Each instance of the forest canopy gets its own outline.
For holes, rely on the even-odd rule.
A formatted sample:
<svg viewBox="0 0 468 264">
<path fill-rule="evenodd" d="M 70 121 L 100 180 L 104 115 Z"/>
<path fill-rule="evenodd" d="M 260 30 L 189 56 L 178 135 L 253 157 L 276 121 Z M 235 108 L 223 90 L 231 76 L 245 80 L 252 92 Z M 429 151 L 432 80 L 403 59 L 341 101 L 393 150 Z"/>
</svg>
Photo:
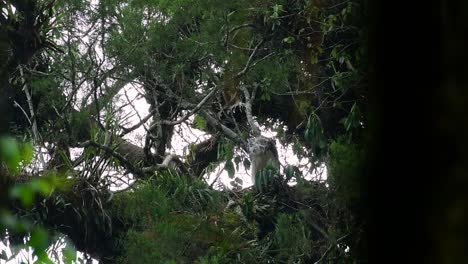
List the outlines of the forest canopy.
<svg viewBox="0 0 468 264">
<path fill-rule="evenodd" d="M 360 263 L 366 261 L 365 220 L 361 215 L 363 195 L 362 164 L 366 156 L 365 145 L 369 135 L 366 4 L 356 0 L 238 0 L 234 1 L 98 0 L 0 0 L 0 180 L 0 236 L 10 244 L 8 253 L 0 248 L 0 260 L 17 259 L 21 248 L 31 247 L 34 257 L 45 263 L 71 263 L 89 258 L 104 263 Z M 281 145 L 302 162 L 290 165 L 277 158 Z M 229 180 L 223 183 L 213 176 L 218 172 L 227 174 Z M 246 171 L 253 185 L 248 187 L 240 171 Z M 327 177 L 316 177 L 319 169 L 327 169 Z M 53 246 L 66 240 L 59 250 Z"/>
</svg>

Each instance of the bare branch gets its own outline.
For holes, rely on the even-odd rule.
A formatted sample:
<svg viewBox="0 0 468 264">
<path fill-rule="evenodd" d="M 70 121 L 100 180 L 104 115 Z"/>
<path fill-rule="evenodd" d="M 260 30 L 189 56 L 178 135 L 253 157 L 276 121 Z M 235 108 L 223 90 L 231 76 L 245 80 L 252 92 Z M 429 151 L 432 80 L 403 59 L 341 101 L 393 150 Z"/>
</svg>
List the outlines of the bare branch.
<svg viewBox="0 0 468 264">
<path fill-rule="evenodd" d="M 177 161 L 181 162 L 178 155 L 174 154 L 168 154 L 166 156 L 161 164 L 157 164 L 149 167 L 145 167 L 141 170 L 146 173 L 150 173 L 155 171 L 159 169 L 167 169 L 171 167 L 171 163 L 173 162 L 177 162 Z"/>
<path fill-rule="evenodd" d="M 154 129 L 156 126 L 161 124 L 171 126 L 179 124 L 185 121 L 191 116 L 199 111 L 203 106 L 212 96 L 218 88 L 216 85 L 199 103 L 184 116 L 178 120 L 173 121 L 169 120 L 162 120 L 151 125 L 149 129 L 150 131 Z"/>
<path fill-rule="evenodd" d="M 255 27 L 255 25 L 250 23 L 244 23 L 246 24 L 242 24 L 234 27 L 230 29 L 229 33 L 231 33 L 237 30 L 247 27 Z"/>
<path fill-rule="evenodd" d="M 149 114 L 142 119 L 136 124 L 128 128 L 122 127 L 123 131 L 120 135 L 121 137 L 127 134 L 136 129 L 145 123 L 155 114 L 157 110 L 155 109 L 153 109 Z"/>
<path fill-rule="evenodd" d="M 134 164 L 128 160 L 123 156 L 110 147 L 103 145 L 91 140 L 88 140 L 80 144 L 82 147 L 86 147 L 90 146 L 104 150 L 107 153 L 111 155 L 117 159 L 121 164 L 137 176 L 142 177 L 144 176 L 144 172 L 140 169 L 134 166 Z"/>
<path fill-rule="evenodd" d="M 275 54 L 275 52 L 271 52 L 273 53 L 270 53 L 258 60 L 253 63 L 250 67 L 251 68 L 255 67 L 257 64 L 267 59 Z"/>
<path fill-rule="evenodd" d="M 30 113 L 30 122 L 32 122 L 32 130 L 34 142 L 35 144 L 39 144 L 43 141 L 39 133 L 37 125 L 36 116 L 34 110 L 31 93 L 29 92 L 27 82 L 26 84 L 26 79 L 25 79 L 22 65 L 19 65 L 19 70 L 24 92 L 25 92 L 27 100 Z M 43 155 L 41 151 L 39 151 L 39 158 L 41 162 L 43 168 L 45 168 L 46 167 L 46 163 Z"/>
<path fill-rule="evenodd" d="M 239 77 L 243 75 L 250 69 L 251 63 L 253 58 L 257 52 L 260 46 L 264 44 L 265 43 L 265 39 L 262 39 L 255 47 L 248 59 L 246 64 L 242 71 L 241 71 L 238 73 L 237 73 L 236 77 Z"/>
<path fill-rule="evenodd" d="M 212 127 L 219 129 L 222 133 L 228 137 L 228 138 L 241 145 L 242 148 L 246 150 L 246 142 L 236 133 L 224 125 L 216 119 L 210 115 L 207 111 L 202 110 L 200 113 Z"/>
<path fill-rule="evenodd" d="M 14 106 L 19 108 L 22 112 L 26 118 L 29 124 L 32 125 L 32 122 L 28 115 L 24 109 L 18 102 L 14 100 Z"/>
<path fill-rule="evenodd" d="M 246 100 L 245 104 L 246 114 L 247 119 L 249 124 L 251 128 L 252 134 L 255 136 L 259 136 L 261 133 L 259 127 L 257 123 L 254 119 L 252 113 L 252 102 L 254 98 L 253 96 L 251 97 L 249 93 L 249 92 L 245 86 L 241 85 L 240 88 L 243 92 Z"/>
</svg>

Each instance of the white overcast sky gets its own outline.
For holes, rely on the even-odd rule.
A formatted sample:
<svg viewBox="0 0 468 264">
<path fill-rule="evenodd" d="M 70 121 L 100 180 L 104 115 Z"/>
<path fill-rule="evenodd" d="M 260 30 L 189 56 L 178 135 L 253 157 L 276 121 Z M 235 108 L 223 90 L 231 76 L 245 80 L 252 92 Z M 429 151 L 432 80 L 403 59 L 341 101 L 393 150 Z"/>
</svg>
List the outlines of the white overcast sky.
<svg viewBox="0 0 468 264">
<path fill-rule="evenodd" d="M 128 118 L 128 126 L 136 124 L 149 113 L 149 105 L 143 97 L 139 95 L 139 87 L 132 85 L 128 85 L 116 96 L 116 105 L 119 107 L 127 103 L 128 99 L 133 102 L 134 109 L 129 105 L 123 107 L 124 111 L 131 114 Z M 167 151 L 183 157 L 185 148 L 191 143 L 196 142 L 200 142 L 209 138 L 203 131 L 189 127 L 185 123 L 176 126 L 172 142 L 172 148 Z M 292 145 L 282 146 L 277 138 L 276 143 L 280 162 L 283 166 L 288 165 L 306 165 L 308 162 L 306 158 L 301 160 L 292 152 Z M 145 129 L 143 126 L 138 129 L 126 135 L 124 138 L 143 148 L 144 144 Z M 235 176 L 243 179 L 243 187 L 248 187 L 252 185 L 250 171 L 246 171 L 241 164 Z M 326 168 L 322 168 L 323 172 L 319 175 L 318 173 L 311 174 L 303 170 L 305 177 L 323 180 L 326 180 Z M 219 180 L 229 187 L 230 180 L 226 171 L 222 171 Z M 272 138 L 276 137 L 276 132 L 262 127 L 262 135 Z M 215 178 L 219 171 L 223 169 L 223 162 L 215 172 L 211 173 L 207 179 L 210 184 Z M 151 121 L 149 120 L 145 125 L 148 127 Z M 192 118 L 188 120 L 193 120 L 193 116 Z"/>
</svg>

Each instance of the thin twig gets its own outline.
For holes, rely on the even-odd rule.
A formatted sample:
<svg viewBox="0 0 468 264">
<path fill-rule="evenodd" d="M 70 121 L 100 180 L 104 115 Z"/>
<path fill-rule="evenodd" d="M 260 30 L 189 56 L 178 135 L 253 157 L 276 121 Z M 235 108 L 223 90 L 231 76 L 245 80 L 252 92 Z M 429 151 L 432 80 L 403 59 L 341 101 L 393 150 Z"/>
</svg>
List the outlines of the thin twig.
<svg viewBox="0 0 468 264">
<path fill-rule="evenodd" d="M 220 131 L 230 139 L 237 143 L 241 145 L 241 146 L 245 151 L 246 147 L 246 142 L 236 133 L 229 128 L 224 125 L 219 121 L 213 117 L 206 111 L 202 110 L 200 113 L 206 120 L 208 124 L 215 128 L 220 129 Z"/>
<path fill-rule="evenodd" d="M 121 137 L 127 134 L 136 129 L 145 123 L 155 114 L 157 110 L 155 109 L 153 109 L 149 114 L 142 119 L 136 124 L 128 128 L 122 127 L 123 131 L 120 135 L 120 137 Z"/>
<path fill-rule="evenodd" d="M 257 44 L 249 57 L 245 66 L 241 71 L 237 73 L 236 77 L 239 77 L 243 75 L 249 70 L 250 66 L 251 63 L 253 58 L 257 52 L 260 46 L 264 44 L 265 43 L 265 39 L 261 39 L 263 40 L 261 41 Z"/>
<path fill-rule="evenodd" d="M 224 164 L 223 169 L 219 170 L 215 178 L 211 184 L 210 183 L 210 188 L 213 188 L 213 186 L 217 181 L 218 179 L 221 175 L 225 168 L 225 166 Z"/>
<path fill-rule="evenodd" d="M 255 27 L 255 25 L 250 23 L 245 23 L 247 24 L 242 24 L 234 27 L 230 29 L 229 33 L 231 33 L 237 30 L 241 29 L 245 27 Z"/>
<path fill-rule="evenodd" d="M 23 87 L 23 91 L 25 92 L 27 99 L 29 109 L 30 113 L 30 124 L 32 121 L 32 125 L 33 141 L 34 143 L 40 146 L 39 144 L 42 142 L 41 137 L 38 130 L 36 118 L 32 101 L 32 97 L 28 89 L 28 84 L 27 86 L 26 80 L 24 76 L 23 67 L 19 64 L 19 69 Z M 42 168 L 46 168 L 46 164 L 42 151 L 39 151 L 39 158 L 42 164 Z"/>
</svg>

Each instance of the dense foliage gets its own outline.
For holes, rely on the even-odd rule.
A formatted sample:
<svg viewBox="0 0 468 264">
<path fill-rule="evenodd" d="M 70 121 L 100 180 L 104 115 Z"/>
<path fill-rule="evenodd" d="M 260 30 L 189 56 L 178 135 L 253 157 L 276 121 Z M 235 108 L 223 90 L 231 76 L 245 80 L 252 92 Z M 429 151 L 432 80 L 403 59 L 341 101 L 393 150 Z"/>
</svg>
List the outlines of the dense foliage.
<svg viewBox="0 0 468 264">
<path fill-rule="evenodd" d="M 368 122 L 366 31 L 366 5 L 360 1 L 271 0 L 205 1 L 184 0 L 172 1 L 159 0 L 41 1 L 0 1 L 0 51 L 1 109 L 2 137 L 0 144 L 1 207 L 7 209 L 0 217 L 3 236 L 13 243 L 21 244 L 25 236 L 41 261 L 47 262 L 53 255 L 48 247 L 56 239 L 69 239 L 60 261 L 70 262 L 77 257 L 71 246 L 103 263 L 358 263 L 365 262 L 365 219 L 359 216 L 362 198 L 362 167 Z M 307 164 L 282 164 L 279 170 L 270 165 L 253 177 L 256 185 L 245 189 L 240 172 L 255 162 L 248 142 L 267 132 Z M 209 182 L 209 177 L 218 167 L 227 172 L 230 182 L 224 185 Z M 328 169 L 328 179 L 311 176 L 324 166 Z M 178 154 L 173 145 L 184 145 Z M 148 109 L 140 110 L 141 104 L 147 105 Z"/>
<path fill-rule="evenodd" d="M 305 181 L 297 185 L 294 189 L 288 187 L 282 195 L 246 193 L 240 197 L 233 198 L 232 194 L 212 190 L 205 183 L 198 181 L 189 184 L 183 177 L 166 174 L 136 188 L 135 192 L 118 195 L 118 201 L 113 209 L 124 224 L 130 226 L 129 230 L 120 242 L 125 250 L 121 263 L 128 263 L 138 259 L 138 263 L 307 263 L 321 259 L 333 259 L 341 261 L 351 261 L 356 258 L 345 248 L 359 242 L 350 240 L 351 234 L 356 231 L 355 226 L 349 226 L 353 221 L 351 212 L 337 206 L 332 194 L 324 185 Z M 231 206 L 226 206 L 226 202 L 236 198 L 236 203 Z"/>
</svg>

